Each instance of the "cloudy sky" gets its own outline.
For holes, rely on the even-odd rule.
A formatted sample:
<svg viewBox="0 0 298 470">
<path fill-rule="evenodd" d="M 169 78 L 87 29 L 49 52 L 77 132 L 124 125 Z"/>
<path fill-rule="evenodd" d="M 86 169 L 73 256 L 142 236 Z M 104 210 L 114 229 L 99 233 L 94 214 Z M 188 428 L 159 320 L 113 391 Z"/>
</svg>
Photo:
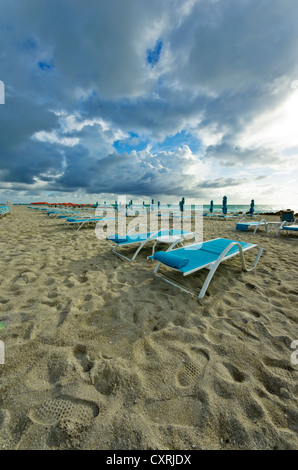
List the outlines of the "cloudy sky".
<svg viewBox="0 0 298 470">
<path fill-rule="evenodd" d="M 249 203 L 253 197 L 257 204 L 278 204 L 298 209 L 298 0 L 1 0 L 0 21 L 0 79 L 5 87 L 5 103 L 0 105 L 0 200 L 25 201 L 68 201 L 91 202 L 116 199 L 119 194 L 137 201 L 156 199 L 166 202 L 179 201 L 183 195 L 189 202 L 208 203 L 211 199 L 220 204 L 225 194 L 229 203 Z"/>
</svg>

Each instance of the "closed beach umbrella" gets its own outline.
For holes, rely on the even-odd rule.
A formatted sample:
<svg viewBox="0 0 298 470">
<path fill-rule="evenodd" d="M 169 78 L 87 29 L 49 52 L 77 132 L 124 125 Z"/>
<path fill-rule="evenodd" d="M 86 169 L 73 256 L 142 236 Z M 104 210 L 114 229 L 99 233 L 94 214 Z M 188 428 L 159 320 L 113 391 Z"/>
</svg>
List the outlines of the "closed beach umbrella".
<svg viewBox="0 0 298 470">
<path fill-rule="evenodd" d="M 252 216 L 254 212 L 254 200 L 251 200 L 251 203 L 249 212 Z"/>
<path fill-rule="evenodd" d="M 179 203 L 180 211 L 183 212 L 184 210 L 184 206 L 185 200 L 184 196 L 181 201 Z"/>
<path fill-rule="evenodd" d="M 227 198 L 225 195 L 223 198 L 223 205 L 222 210 L 223 214 L 227 214 Z"/>
<path fill-rule="evenodd" d="M 210 208 L 209 210 L 212 214 L 213 212 L 213 201 L 212 199 L 210 203 Z"/>
</svg>

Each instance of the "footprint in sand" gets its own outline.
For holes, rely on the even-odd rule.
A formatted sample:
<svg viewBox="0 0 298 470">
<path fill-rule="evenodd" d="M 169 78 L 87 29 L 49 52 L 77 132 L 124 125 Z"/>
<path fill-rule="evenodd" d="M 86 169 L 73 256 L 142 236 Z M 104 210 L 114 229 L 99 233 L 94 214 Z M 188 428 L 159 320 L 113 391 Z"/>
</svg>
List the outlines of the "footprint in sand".
<svg viewBox="0 0 298 470">
<path fill-rule="evenodd" d="M 225 366 L 229 373 L 231 377 L 235 382 L 240 383 L 244 382 L 246 380 L 247 376 L 235 366 L 233 364 L 229 363 L 223 363 L 224 367 Z"/>
<path fill-rule="evenodd" d="M 73 351 L 73 355 L 74 363 L 80 371 L 85 373 L 90 371 L 94 365 L 94 363 L 89 359 L 86 346 L 82 344 L 77 344 L 79 345 L 76 345 Z"/>
<path fill-rule="evenodd" d="M 99 407 L 93 402 L 89 402 L 84 400 L 74 399 L 66 397 L 62 399 L 53 399 L 46 402 L 40 406 L 29 411 L 29 418 L 34 422 L 46 426 L 58 426 L 69 434 L 73 436 L 79 435 L 84 430 L 90 426 L 99 413 Z"/>
<path fill-rule="evenodd" d="M 295 371 L 294 366 L 293 368 L 286 359 L 281 359 L 271 358 L 266 356 L 263 359 L 264 364 L 270 368 L 273 372 L 273 374 L 281 378 L 286 380 L 290 384 L 294 383 L 294 375 Z"/>
<path fill-rule="evenodd" d="M 188 360 L 183 360 L 183 365 L 179 369 L 177 373 L 177 378 L 178 384 L 182 387 L 187 387 L 193 385 L 198 379 L 198 378 L 202 376 L 209 360 L 209 355 L 205 352 L 203 350 L 199 350 L 196 357 L 194 361 Z"/>
<path fill-rule="evenodd" d="M 215 344 L 220 344 L 222 340 L 223 335 L 222 333 L 217 331 L 214 329 L 209 329 L 207 333 L 208 340 L 212 343 Z"/>
<path fill-rule="evenodd" d="M 11 418 L 10 419 L 10 414 L 8 410 L 4 409 L 0 409 L 0 430 L 6 427 L 9 423 Z"/>
</svg>

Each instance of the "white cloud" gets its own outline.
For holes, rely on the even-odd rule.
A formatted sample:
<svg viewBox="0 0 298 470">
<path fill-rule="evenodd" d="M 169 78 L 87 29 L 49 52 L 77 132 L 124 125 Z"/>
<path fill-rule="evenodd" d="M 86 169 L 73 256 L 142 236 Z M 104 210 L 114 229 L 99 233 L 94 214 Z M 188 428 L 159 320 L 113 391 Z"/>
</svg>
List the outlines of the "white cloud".
<svg viewBox="0 0 298 470">
<path fill-rule="evenodd" d="M 59 144 L 71 147 L 78 144 L 79 142 L 79 138 L 63 137 L 59 137 L 55 131 L 49 132 L 44 131 L 40 131 L 33 134 L 32 138 L 37 140 L 41 142 L 48 142 L 54 144 Z"/>
<path fill-rule="evenodd" d="M 250 147 L 257 146 L 271 147 L 281 151 L 298 145 L 298 134 L 297 130 L 298 116 L 298 90 L 295 90 L 288 96 L 286 100 L 279 105 L 276 109 L 263 112 L 262 114 L 256 116 L 248 126 L 244 130 L 243 135 L 239 135 L 239 139 L 244 146 Z"/>
</svg>

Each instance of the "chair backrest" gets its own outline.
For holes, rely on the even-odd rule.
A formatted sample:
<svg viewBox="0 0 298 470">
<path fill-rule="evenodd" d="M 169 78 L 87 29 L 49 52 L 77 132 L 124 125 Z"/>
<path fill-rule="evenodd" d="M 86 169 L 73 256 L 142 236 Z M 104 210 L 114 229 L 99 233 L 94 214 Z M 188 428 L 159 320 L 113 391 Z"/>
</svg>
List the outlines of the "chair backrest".
<svg viewBox="0 0 298 470">
<path fill-rule="evenodd" d="M 294 222 L 294 211 L 292 210 L 287 210 L 285 211 L 280 211 L 280 218 L 282 222 L 286 221 L 287 222 Z"/>
</svg>

